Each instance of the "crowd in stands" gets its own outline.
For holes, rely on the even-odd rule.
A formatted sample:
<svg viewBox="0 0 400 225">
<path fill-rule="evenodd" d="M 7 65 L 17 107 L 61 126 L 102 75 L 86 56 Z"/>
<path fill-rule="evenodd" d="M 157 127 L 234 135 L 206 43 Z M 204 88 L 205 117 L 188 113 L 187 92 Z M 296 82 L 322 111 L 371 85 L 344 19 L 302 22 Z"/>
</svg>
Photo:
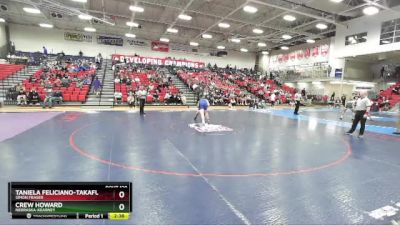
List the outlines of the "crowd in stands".
<svg viewBox="0 0 400 225">
<path fill-rule="evenodd" d="M 251 70 L 240 70 L 228 67 L 225 68 L 209 67 L 205 70 L 201 71 L 195 71 L 188 69 L 182 69 L 177 72 L 178 77 L 192 89 L 198 96 L 201 94 L 205 94 L 212 105 L 256 105 L 254 106 L 261 105 L 268 103 L 275 104 L 280 104 L 289 103 L 288 99 L 290 99 L 294 93 L 294 88 L 279 84 L 274 80 L 270 80 L 265 76 L 260 76 L 256 74 Z"/>
<path fill-rule="evenodd" d="M 48 60 L 48 59 L 56 61 L 70 62 L 85 61 L 93 61 L 95 60 L 95 62 L 99 61 L 99 63 L 102 59 L 102 57 L 100 53 L 95 59 L 93 57 L 84 56 L 76 55 L 67 55 L 62 51 L 58 53 L 52 54 L 48 53 L 46 48 L 44 46 L 43 48 L 43 52 L 27 52 L 17 51 L 9 54 L 7 57 L 11 62 L 17 64 L 22 63 L 31 66 L 40 66 L 43 62 Z M 101 62 L 100 64 L 97 66 L 100 66 Z"/>
<path fill-rule="evenodd" d="M 115 92 L 114 97 L 117 104 L 124 102 L 126 102 L 131 105 L 137 104 L 137 93 L 142 86 L 147 93 L 146 102 L 149 103 L 182 104 L 186 104 L 186 97 L 181 93 L 179 89 L 173 85 L 172 76 L 167 67 L 148 65 L 142 65 L 127 63 L 116 63 L 113 67 L 115 74 L 115 78 L 114 82 L 115 86 Z"/>
<path fill-rule="evenodd" d="M 94 60 L 83 59 L 79 59 L 75 61 L 47 61 L 42 64 L 41 69 L 18 85 L 10 89 L 7 94 L 6 99 L 11 100 L 16 100 L 18 105 L 25 105 L 29 104 L 34 105 L 41 103 L 45 107 L 47 106 L 52 107 L 54 104 L 68 101 L 81 102 L 85 102 L 93 79 L 95 79 L 97 66 Z"/>
<path fill-rule="evenodd" d="M 400 81 L 398 81 L 398 82 L 392 85 L 388 88 L 385 90 L 381 90 L 377 99 L 376 100 L 378 105 L 380 109 L 387 110 L 399 103 L 400 103 Z"/>
</svg>

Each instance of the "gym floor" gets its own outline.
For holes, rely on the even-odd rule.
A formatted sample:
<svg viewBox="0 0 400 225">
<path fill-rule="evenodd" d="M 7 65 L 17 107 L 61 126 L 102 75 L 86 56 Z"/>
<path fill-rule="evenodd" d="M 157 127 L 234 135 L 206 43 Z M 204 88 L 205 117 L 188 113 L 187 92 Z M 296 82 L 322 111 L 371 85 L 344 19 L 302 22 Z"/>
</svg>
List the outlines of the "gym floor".
<svg viewBox="0 0 400 225">
<path fill-rule="evenodd" d="M 270 109 L 253 111 L 245 110 L 210 110 L 211 124 L 218 124 L 234 129 L 228 132 L 200 133 L 187 125 L 192 122 L 195 112 L 186 110 L 168 111 L 148 111 L 145 117 L 140 117 L 137 112 L 120 111 L 104 112 L 91 111 L 81 112 L 49 112 L 0 113 L 0 203 L 0 224 L 99 224 L 99 221 L 46 221 L 11 220 L 7 212 L 7 182 L 13 181 L 133 181 L 133 212 L 131 221 L 101 221 L 102 224 L 387 224 L 400 219 L 400 213 L 377 216 L 372 212 L 387 207 L 400 209 L 400 137 L 392 135 L 397 119 L 396 114 L 374 114 L 373 121 L 369 121 L 364 139 L 343 135 L 349 129 L 351 121 L 350 112 L 342 122 L 338 118 L 338 111 L 333 109 L 303 109 L 299 117 L 293 116 L 291 109 Z"/>
</svg>

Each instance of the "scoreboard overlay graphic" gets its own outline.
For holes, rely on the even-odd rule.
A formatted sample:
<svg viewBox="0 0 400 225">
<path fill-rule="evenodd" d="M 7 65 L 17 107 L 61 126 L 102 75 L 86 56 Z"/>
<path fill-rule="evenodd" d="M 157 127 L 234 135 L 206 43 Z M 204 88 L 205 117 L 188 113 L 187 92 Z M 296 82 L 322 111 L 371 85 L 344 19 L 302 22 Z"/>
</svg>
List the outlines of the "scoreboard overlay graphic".
<svg viewBox="0 0 400 225">
<path fill-rule="evenodd" d="M 131 205 L 132 199 L 132 182 L 10 182 L 8 185 L 8 210 L 13 219 L 120 219 L 128 219 L 132 209 Z"/>
</svg>

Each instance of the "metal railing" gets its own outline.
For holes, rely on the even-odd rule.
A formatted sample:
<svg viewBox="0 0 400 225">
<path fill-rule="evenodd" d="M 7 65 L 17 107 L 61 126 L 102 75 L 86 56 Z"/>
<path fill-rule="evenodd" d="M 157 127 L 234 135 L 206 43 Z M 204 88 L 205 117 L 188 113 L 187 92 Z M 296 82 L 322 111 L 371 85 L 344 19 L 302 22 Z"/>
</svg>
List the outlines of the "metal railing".
<svg viewBox="0 0 400 225">
<path fill-rule="evenodd" d="M 99 101 L 98 105 L 100 106 L 101 104 L 102 96 L 104 85 L 105 75 L 106 77 L 107 65 L 108 61 L 106 59 L 102 59 L 105 60 L 105 66 L 104 64 L 103 74 L 101 82 L 101 88 L 100 92 Z M 101 61 L 101 64 L 103 67 L 102 63 Z"/>
</svg>

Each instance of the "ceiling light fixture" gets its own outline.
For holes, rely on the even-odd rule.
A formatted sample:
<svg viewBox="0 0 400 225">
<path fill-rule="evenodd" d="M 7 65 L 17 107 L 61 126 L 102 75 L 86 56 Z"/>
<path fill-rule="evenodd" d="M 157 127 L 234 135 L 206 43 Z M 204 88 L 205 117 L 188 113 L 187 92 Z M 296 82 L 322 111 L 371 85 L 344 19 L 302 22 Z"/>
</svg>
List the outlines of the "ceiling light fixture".
<svg viewBox="0 0 400 225">
<path fill-rule="evenodd" d="M 296 20 L 296 17 L 291 15 L 286 15 L 282 18 L 285 20 L 291 22 Z"/>
<path fill-rule="evenodd" d="M 35 14 L 40 14 L 41 12 L 39 9 L 35 8 L 28 7 L 24 7 L 23 10 L 28 13 Z"/>
<path fill-rule="evenodd" d="M 134 12 L 139 12 L 140 13 L 144 12 L 144 8 L 143 7 L 131 5 L 129 8 L 129 10 L 130 10 Z"/>
<path fill-rule="evenodd" d="M 93 16 L 86 14 L 80 14 L 82 15 L 78 15 L 79 19 L 84 20 L 90 20 L 94 17 Z"/>
<path fill-rule="evenodd" d="M 282 46 L 281 49 L 284 50 L 289 50 L 289 47 L 285 46 Z"/>
<path fill-rule="evenodd" d="M 262 54 L 265 55 L 269 55 L 269 52 L 267 51 L 262 51 Z"/>
<path fill-rule="evenodd" d="M 314 39 L 307 39 L 306 42 L 312 44 L 316 42 Z"/>
<path fill-rule="evenodd" d="M 167 32 L 172 33 L 178 33 L 178 29 L 173 28 L 169 28 L 168 27 Z"/>
<path fill-rule="evenodd" d="M 139 27 L 139 24 L 134 22 L 128 21 L 127 23 L 126 21 L 126 25 L 130 27 Z"/>
<path fill-rule="evenodd" d="M 85 3 L 88 1 L 86 0 L 70 0 L 74 2 Z"/>
<path fill-rule="evenodd" d="M 206 39 L 211 39 L 213 36 L 210 34 L 202 34 L 202 37 Z"/>
<path fill-rule="evenodd" d="M 320 29 L 321 30 L 327 29 L 328 27 L 326 24 L 322 23 L 318 23 L 317 25 L 316 23 L 316 28 Z"/>
<path fill-rule="evenodd" d="M 136 38 L 136 35 L 131 33 L 126 33 L 125 36 L 129 38 Z"/>
<path fill-rule="evenodd" d="M 256 13 L 258 10 L 256 7 L 248 5 L 246 5 L 243 9 L 245 12 L 250 13 Z"/>
<path fill-rule="evenodd" d="M 199 46 L 199 43 L 195 42 L 190 42 L 190 46 Z"/>
<path fill-rule="evenodd" d="M 241 48 L 240 51 L 243 52 L 248 52 L 248 49 L 244 48 Z"/>
<path fill-rule="evenodd" d="M 163 42 L 167 42 L 167 44 L 170 40 L 167 38 L 160 38 L 160 41 Z"/>
<path fill-rule="evenodd" d="M 286 35 L 282 35 L 282 38 L 286 40 L 292 39 L 292 36 L 290 35 L 284 34 Z"/>
<path fill-rule="evenodd" d="M 226 23 L 220 23 L 217 25 L 221 28 L 229 28 L 230 26 L 230 24 Z"/>
<path fill-rule="evenodd" d="M 253 32 L 257 34 L 262 34 L 264 31 L 261 29 L 256 28 L 252 30 L 254 31 Z"/>
<path fill-rule="evenodd" d="M 267 44 L 263 42 L 259 42 L 258 45 L 258 47 L 266 47 L 267 45 Z"/>
<path fill-rule="evenodd" d="M 338 3 L 342 2 L 344 0 L 330 0 L 331 2 Z"/>
<path fill-rule="evenodd" d="M 2 23 L 6 22 L 4 18 L 0 18 L 0 22 Z"/>
<path fill-rule="evenodd" d="M 376 7 L 371 5 L 369 6 L 368 6 L 363 9 L 363 13 L 366 15 L 370 15 L 369 16 L 377 14 L 379 11 L 380 10 Z"/>
<path fill-rule="evenodd" d="M 192 17 L 188 15 L 184 14 L 180 14 L 178 17 L 179 19 L 188 21 L 192 19 Z"/>
<path fill-rule="evenodd" d="M 236 38 L 232 38 L 231 41 L 232 42 L 236 43 L 240 43 L 241 41 L 241 40 Z"/>
<path fill-rule="evenodd" d="M 85 27 L 84 30 L 88 32 L 96 32 L 96 29 L 92 27 Z"/>
<path fill-rule="evenodd" d="M 40 23 L 39 26 L 43 28 L 52 28 L 55 27 L 51 24 L 44 23 Z"/>
<path fill-rule="evenodd" d="M 225 46 L 217 46 L 217 50 L 218 49 L 222 50 L 225 49 Z"/>
</svg>

